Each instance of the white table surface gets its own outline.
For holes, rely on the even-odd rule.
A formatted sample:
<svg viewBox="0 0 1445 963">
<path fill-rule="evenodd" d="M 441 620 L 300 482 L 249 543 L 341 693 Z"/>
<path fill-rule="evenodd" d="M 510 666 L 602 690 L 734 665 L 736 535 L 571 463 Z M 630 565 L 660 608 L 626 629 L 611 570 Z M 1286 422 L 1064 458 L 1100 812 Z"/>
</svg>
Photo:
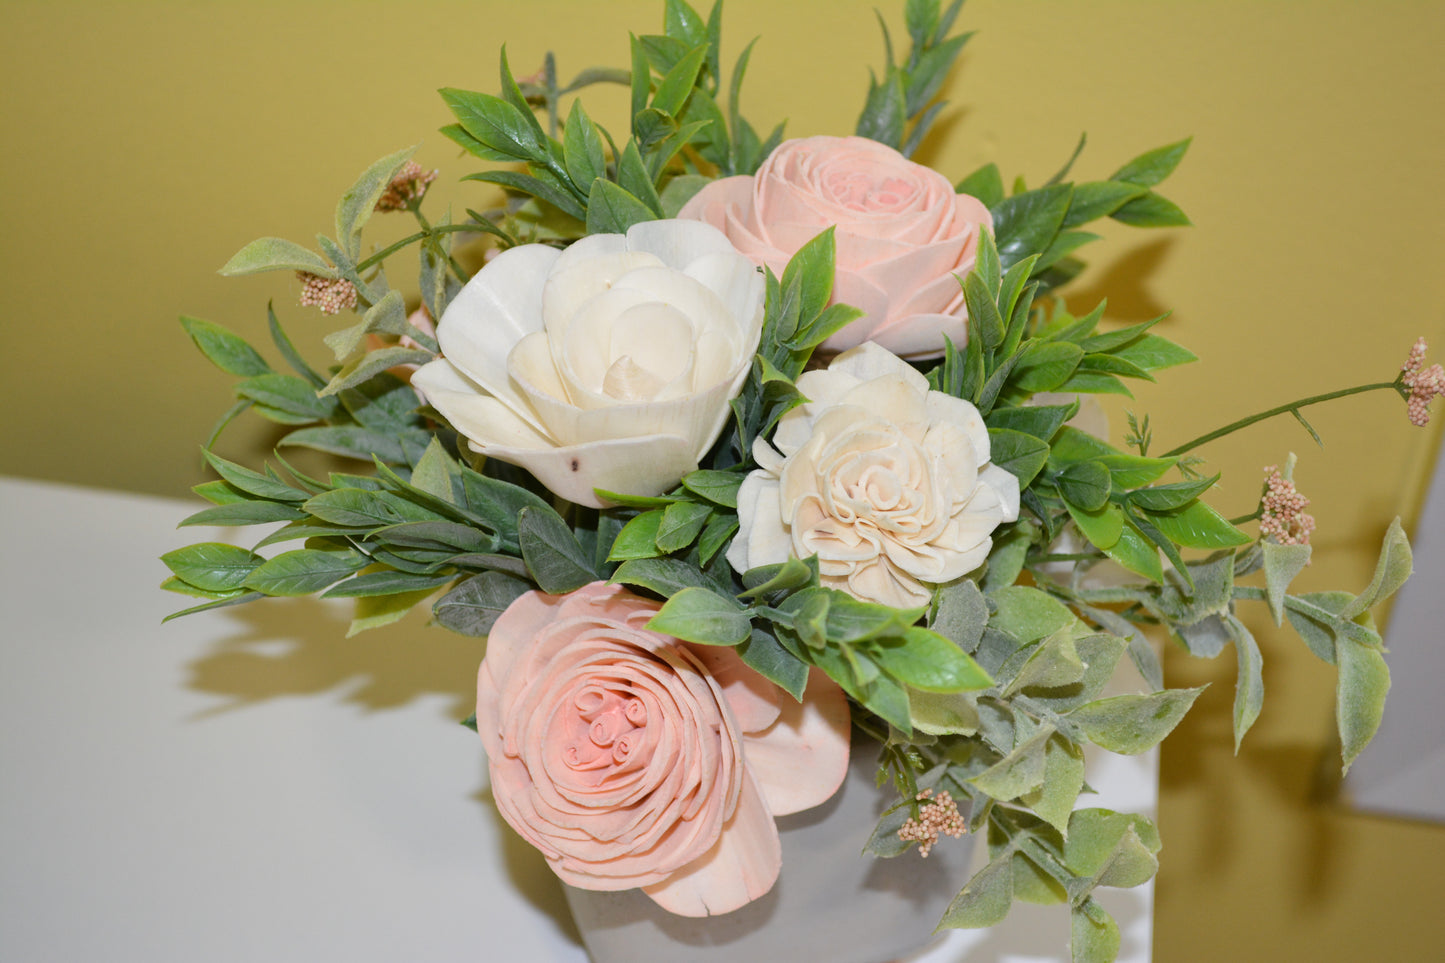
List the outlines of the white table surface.
<svg viewBox="0 0 1445 963">
<path fill-rule="evenodd" d="M 173 526 L 201 504 L 0 478 L 0 961 L 74 961 L 492 961 L 585 962 L 558 885 L 538 855 L 507 830 L 488 800 L 485 761 L 475 736 L 455 723 L 466 714 L 482 644 L 427 626 L 418 612 L 394 626 L 344 639 L 350 608 L 308 600 L 270 600 L 159 623 L 187 599 L 156 589 L 168 572 L 156 557 L 173 548 L 225 534 Z M 1019 906 L 994 930 L 952 933 L 923 958 L 928 963 L 1030 963 L 1067 960 L 1068 914 L 1062 907 Z M 1088 779 L 1101 793 L 1086 803 L 1152 813 L 1158 798 L 1153 754 L 1093 759 Z M 1122 924 L 1124 962 L 1150 959 L 1152 886 L 1100 894 Z"/>
</svg>

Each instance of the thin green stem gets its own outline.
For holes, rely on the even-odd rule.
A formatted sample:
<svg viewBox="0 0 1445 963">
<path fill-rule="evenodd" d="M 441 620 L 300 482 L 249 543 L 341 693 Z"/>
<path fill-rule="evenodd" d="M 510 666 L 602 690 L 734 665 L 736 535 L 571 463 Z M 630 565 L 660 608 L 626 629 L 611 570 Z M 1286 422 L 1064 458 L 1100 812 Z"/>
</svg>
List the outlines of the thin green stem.
<svg viewBox="0 0 1445 963">
<path fill-rule="evenodd" d="M 1255 520 L 1261 517 L 1262 512 L 1261 508 L 1249 514 L 1230 519 L 1230 524 L 1237 526 L 1244 523 Z"/>
<path fill-rule="evenodd" d="M 1107 557 L 1103 552 L 1083 552 L 1081 553 L 1051 553 L 1038 556 L 1031 561 L 1039 563 L 1048 562 L 1083 561 L 1088 560 L 1101 560 Z"/>
<path fill-rule="evenodd" d="M 1183 454 L 1195 448 L 1258 422 L 1286 413 L 1297 413 L 1301 408 L 1342 397 L 1376 390 L 1389 389 L 1401 392 L 1399 379 L 1395 381 L 1363 385 L 1317 395 L 1275 407 L 1239 420 L 1194 439 L 1165 453 L 1163 457 L 1171 457 Z"/>
<path fill-rule="evenodd" d="M 445 256 L 448 264 L 457 280 L 464 285 L 470 278 L 451 255 L 445 251 L 437 239 L 440 234 L 432 226 L 420 210 L 420 198 L 411 199 L 407 206 L 423 229 L 429 242 L 433 244 L 436 253 Z"/>
<path fill-rule="evenodd" d="M 393 254 L 418 241 L 425 239 L 429 236 L 427 231 L 421 231 L 395 242 L 384 249 L 368 257 L 359 263 L 356 269 L 358 273 L 366 270 Z M 431 235 L 438 235 L 461 232 L 488 233 L 485 228 L 478 225 L 468 224 L 446 225 L 431 229 Z"/>
</svg>

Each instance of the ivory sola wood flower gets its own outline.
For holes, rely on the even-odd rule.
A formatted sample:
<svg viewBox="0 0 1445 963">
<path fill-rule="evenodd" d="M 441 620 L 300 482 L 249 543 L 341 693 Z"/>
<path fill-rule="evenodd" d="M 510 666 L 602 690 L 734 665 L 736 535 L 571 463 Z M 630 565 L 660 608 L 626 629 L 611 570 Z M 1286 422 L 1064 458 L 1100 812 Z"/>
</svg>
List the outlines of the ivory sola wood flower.
<svg viewBox="0 0 1445 963">
<path fill-rule="evenodd" d="M 646 496 L 660 494 L 693 469 L 719 435 L 757 347 L 763 316 L 764 281 L 718 230 L 693 221 L 662 220 L 635 224 L 626 235 L 596 233 L 561 250 L 536 243 L 505 250 L 474 276 L 445 310 L 436 333 L 444 357 L 421 368 L 411 380 L 477 451 L 527 469 L 554 493 L 582 506 L 603 507 L 594 489 Z"/>
<path fill-rule="evenodd" d="M 811 401 L 788 412 L 780 421 L 771 446 L 759 438 L 753 454 L 760 467 L 745 479 L 738 496 L 740 529 L 726 557 L 736 570 L 817 555 L 822 583 L 864 600 L 905 608 L 928 603 L 932 586 L 961 577 L 986 560 L 995 527 L 1018 517 L 1020 495 L 1017 477 L 990 463 L 990 441 L 982 417 L 971 403 L 931 389 L 923 375 L 878 345 L 866 344 L 839 355 L 826 370 L 804 372 L 796 386 Z"/>
<path fill-rule="evenodd" d="M 782 853 L 774 817 L 809 809 L 831 798 L 846 774 L 849 750 L 849 707 L 840 688 L 815 668 L 800 703 L 747 666 L 730 646 L 693 646 L 645 628 L 660 606 L 619 586 L 597 582 L 562 596 L 529 591 L 502 613 L 490 634 L 478 681 L 477 727 L 487 752 L 494 800 L 509 825 L 541 851 L 561 880 L 579 888 L 605 891 L 641 888 L 668 912 L 691 917 L 728 913 L 769 892 L 779 874 Z"/>
</svg>

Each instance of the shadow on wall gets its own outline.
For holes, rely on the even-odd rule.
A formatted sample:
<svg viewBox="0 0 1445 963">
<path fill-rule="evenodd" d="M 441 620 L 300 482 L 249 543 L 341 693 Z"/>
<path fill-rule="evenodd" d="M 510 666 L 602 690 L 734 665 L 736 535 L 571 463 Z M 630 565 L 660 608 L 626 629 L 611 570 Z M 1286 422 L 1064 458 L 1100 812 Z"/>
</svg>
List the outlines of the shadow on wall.
<svg viewBox="0 0 1445 963">
<path fill-rule="evenodd" d="M 225 712 L 281 697 L 343 692 L 344 701 L 373 711 L 400 707 L 422 696 L 440 694 L 452 700 L 448 712 L 460 721 L 473 713 L 477 669 L 485 650 L 484 640 L 462 636 L 424 623 L 430 604 L 423 603 L 401 621 L 346 638 L 352 607 L 351 602 L 324 602 L 313 599 L 267 599 L 230 609 L 238 631 L 213 645 L 205 654 L 189 663 L 188 688 L 230 700 L 207 714 Z"/>
<path fill-rule="evenodd" d="M 1158 277 L 1164 263 L 1169 257 L 1178 239 L 1171 236 L 1141 244 L 1106 264 L 1093 276 L 1088 286 L 1065 285 L 1060 291 L 1076 314 L 1082 315 L 1107 298 L 1106 318 L 1115 321 L 1138 322 L 1153 319 L 1170 310 L 1157 299 L 1150 288 L 1149 279 Z M 1091 248 L 1086 246 L 1079 254 L 1086 261 L 1090 261 Z"/>
</svg>

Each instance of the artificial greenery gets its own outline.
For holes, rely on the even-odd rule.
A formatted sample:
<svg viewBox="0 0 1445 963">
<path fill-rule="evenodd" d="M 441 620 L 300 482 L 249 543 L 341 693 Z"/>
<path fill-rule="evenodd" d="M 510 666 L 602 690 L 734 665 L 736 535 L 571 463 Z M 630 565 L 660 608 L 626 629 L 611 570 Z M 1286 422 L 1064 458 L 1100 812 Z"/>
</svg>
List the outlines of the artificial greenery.
<svg viewBox="0 0 1445 963">
<path fill-rule="evenodd" d="M 881 746 L 880 780 L 891 779 L 900 794 L 866 847 L 881 858 L 912 848 L 896 835 L 923 789 L 947 789 L 988 844 L 991 861 L 957 894 L 941 926 L 991 926 L 1019 899 L 1070 905 L 1075 960 L 1112 960 L 1119 947 L 1118 927 L 1092 896 L 1098 886 L 1133 886 L 1152 878 L 1161 841 L 1150 819 L 1076 806 L 1084 786 L 1084 748 L 1143 753 L 1171 732 L 1200 690 L 1167 688 L 1145 632 L 1159 626 L 1194 656 L 1214 658 L 1232 643 L 1239 664 L 1234 719 L 1236 745 L 1262 710 L 1261 650 L 1237 613 L 1242 602 L 1261 602 L 1278 625 L 1287 619 L 1313 653 L 1338 668 L 1338 723 L 1346 767 L 1377 728 L 1389 677 L 1371 614 L 1410 574 L 1410 548 L 1397 522 L 1387 534 L 1375 578 L 1362 592 L 1288 592 L 1310 550 L 1249 535 L 1207 503 L 1217 476 L 1201 476 L 1193 448 L 1270 415 L 1363 389 L 1402 389 L 1399 380 L 1293 402 L 1152 457 L 1150 424 L 1131 419 L 1130 452 L 1069 426 L 1079 402 L 1034 404 L 1037 393 L 1115 393 L 1195 357 L 1145 324 L 1107 326 L 1105 304 L 1075 318 L 1053 293 L 1082 267 L 1073 252 L 1097 236 L 1080 228 L 1099 217 L 1146 228 L 1188 224 L 1181 210 L 1154 190 L 1185 156 L 1188 140 L 1140 154 L 1105 180 L 1068 182 L 1074 158 L 1043 186 L 1009 192 L 991 163 L 958 183 L 992 209 L 995 235 L 983 234 L 975 269 L 963 280 L 969 338 L 922 366 L 933 388 L 974 403 L 988 426 L 993 462 L 1019 477 L 1024 513 L 996 532 L 987 564 L 937 591 L 928 607 L 895 611 L 821 586 L 815 558 L 734 573 L 723 554 L 738 527 L 737 490 L 752 464 L 752 444 L 803 398 L 794 384 L 820 343 L 859 313 L 830 301 L 835 266 L 831 229 L 801 249 L 780 278 L 767 272 L 763 336 L 728 429 L 697 470 L 658 498 L 604 493 L 615 507 L 591 511 L 559 503 L 520 470 L 473 456 L 393 371 L 435 357 L 437 342 L 413 324 L 382 264 L 415 245 L 423 306 L 437 319 L 468 276 L 452 255 L 454 238 L 486 236 L 501 248 L 532 239 L 556 243 L 672 214 L 710 178 L 752 172 L 782 138 L 781 127 L 762 139 L 738 107 L 751 44 L 725 77 L 719 57 L 720 3 L 705 17 L 681 0 L 666 0 L 663 34 L 632 38 L 629 70 L 590 68 L 560 88 L 551 56 L 540 79 L 517 83 L 502 53 L 500 95 L 445 89 L 441 96 L 457 120 L 442 131 L 474 157 L 500 164 L 465 176 L 507 190 L 507 206 L 460 223 L 427 220 L 417 199 L 406 203 L 420 230 L 396 244 L 367 253 L 363 233 L 383 191 L 412 156 L 406 149 L 372 164 L 339 200 L 333 237 L 318 236 L 317 250 L 270 237 L 248 244 L 221 270 L 228 275 L 281 269 L 354 284 L 360 318 L 326 339 L 334 358 L 320 369 L 303 358 L 268 307 L 268 325 L 284 371 L 224 326 L 186 317 L 182 325 L 204 355 L 236 381 L 236 401 L 206 443 L 205 458 L 219 477 L 195 489 L 210 504 L 183 525 L 269 525 L 251 549 L 211 541 L 168 552 L 166 588 L 201 600 L 177 615 L 279 595 L 355 598 L 354 632 L 385 624 L 424 603 L 443 627 L 479 638 L 523 591 L 565 592 L 607 578 L 665 600 L 651 627 L 697 644 L 735 646 L 747 664 L 798 697 L 813 666 L 838 681 Z M 857 131 L 911 153 L 938 114 L 941 85 L 968 35 L 950 35 L 962 1 L 906 0 L 909 52 L 872 79 Z M 284 427 L 274 462 L 255 472 L 211 451 L 223 425 L 248 409 Z M 633 122 L 621 141 L 590 119 L 575 92 L 606 81 L 630 85 Z M 281 452 L 300 445 L 350 460 L 350 468 L 318 480 L 291 467 Z M 1151 691 L 1107 696 L 1104 689 L 1121 659 L 1130 659 Z M 1124 584 L 1097 582 L 1095 571 L 1112 563 L 1133 576 Z"/>
</svg>

